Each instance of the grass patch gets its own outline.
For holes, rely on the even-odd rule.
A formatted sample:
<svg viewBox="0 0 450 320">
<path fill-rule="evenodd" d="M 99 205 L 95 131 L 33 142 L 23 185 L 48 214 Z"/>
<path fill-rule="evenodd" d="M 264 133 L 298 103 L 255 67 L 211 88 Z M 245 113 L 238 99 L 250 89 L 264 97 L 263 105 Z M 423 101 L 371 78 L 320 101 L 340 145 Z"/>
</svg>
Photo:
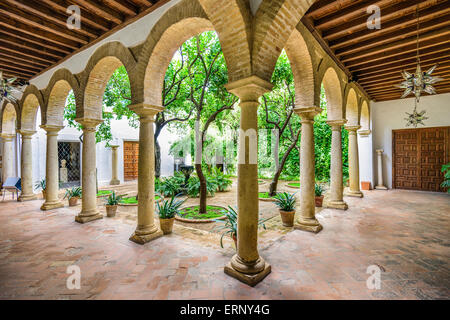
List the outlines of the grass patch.
<svg viewBox="0 0 450 320">
<path fill-rule="evenodd" d="M 259 192 L 259 198 L 263 199 L 267 199 L 274 198 L 270 196 L 268 192 Z"/>
<path fill-rule="evenodd" d="M 295 187 L 300 187 L 300 182 L 292 182 L 287 184 L 290 186 Z"/>
<path fill-rule="evenodd" d="M 120 203 L 123 204 L 136 204 L 139 202 L 136 200 L 136 196 L 132 196 L 134 197 L 125 197 L 121 199 Z M 159 200 L 160 198 L 159 196 L 155 196 L 155 200 Z"/>
<path fill-rule="evenodd" d="M 213 219 L 218 218 L 223 216 L 226 209 L 216 206 L 209 206 L 208 204 L 207 209 L 207 213 L 205 214 L 199 214 L 199 206 L 196 206 L 185 208 L 180 209 L 179 214 L 180 217 L 188 219 Z"/>
<path fill-rule="evenodd" d="M 266 182 L 263 180 L 258 180 L 258 184 L 263 184 Z"/>
<path fill-rule="evenodd" d="M 110 190 L 99 190 L 97 194 L 97 197 L 102 196 L 113 194 L 111 193 L 114 191 Z"/>
</svg>

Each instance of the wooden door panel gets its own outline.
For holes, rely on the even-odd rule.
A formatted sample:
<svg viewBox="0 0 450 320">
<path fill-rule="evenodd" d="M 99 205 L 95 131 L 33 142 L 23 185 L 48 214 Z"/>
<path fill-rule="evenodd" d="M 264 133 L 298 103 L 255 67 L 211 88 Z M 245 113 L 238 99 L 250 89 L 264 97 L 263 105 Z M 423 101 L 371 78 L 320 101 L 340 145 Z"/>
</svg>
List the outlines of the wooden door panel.
<svg viewBox="0 0 450 320">
<path fill-rule="evenodd" d="M 124 142 L 124 176 L 125 180 L 134 180 L 138 178 L 138 164 L 139 146 L 138 142 L 131 142 L 128 141 Z"/>
</svg>

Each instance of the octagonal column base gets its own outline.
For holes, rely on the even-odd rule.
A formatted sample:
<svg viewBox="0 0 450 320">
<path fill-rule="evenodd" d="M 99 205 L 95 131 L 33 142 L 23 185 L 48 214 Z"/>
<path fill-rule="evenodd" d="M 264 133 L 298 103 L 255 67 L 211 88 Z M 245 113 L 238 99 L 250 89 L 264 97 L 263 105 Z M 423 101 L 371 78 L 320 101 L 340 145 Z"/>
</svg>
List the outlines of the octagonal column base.
<svg viewBox="0 0 450 320">
<path fill-rule="evenodd" d="M 388 190 L 388 188 L 382 185 L 383 186 L 375 186 L 375 189 L 378 190 Z"/>
<path fill-rule="evenodd" d="M 346 195 L 344 196 L 349 196 L 354 197 L 363 198 L 364 195 L 363 194 L 361 191 L 354 191 L 347 189 L 349 190 L 346 190 L 344 194 Z"/>
<path fill-rule="evenodd" d="M 112 180 L 110 181 L 110 185 L 120 185 L 120 180 L 116 179 L 118 180 Z"/>
<path fill-rule="evenodd" d="M 163 232 L 162 231 L 158 229 L 158 230 L 152 233 L 148 234 L 136 234 L 136 231 L 129 239 L 129 240 L 142 245 L 160 237 L 163 236 Z"/>
<path fill-rule="evenodd" d="M 323 228 L 322 226 L 317 219 L 314 218 L 310 219 L 306 219 L 301 217 L 296 221 L 298 222 L 294 225 L 294 229 L 306 231 L 316 233 L 320 232 Z"/>
<path fill-rule="evenodd" d="M 254 286 L 263 280 L 271 271 L 271 265 L 267 263 L 264 263 L 264 267 L 260 272 L 252 274 L 248 274 L 235 270 L 232 266 L 231 262 L 228 262 L 224 269 L 225 274 L 226 274 L 252 287 Z"/>
<path fill-rule="evenodd" d="M 336 201 L 330 200 L 327 205 L 326 207 L 329 208 L 337 209 L 342 210 L 347 210 L 348 208 L 348 206 L 346 202 L 344 201 Z"/>
<path fill-rule="evenodd" d="M 36 194 L 32 194 L 30 195 L 20 195 L 18 199 L 19 202 L 29 201 L 32 200 L 36 200 L 38 198 Z"/>
<path fill-rule="evenodd" d="M 44 202 L 40 209 L 41 210 L 45 211 L 54 209 L 64 207 L 64 203 L 61 202 L 61 201 L 58 201 L 54 202 Z"/>
<path fill-rule="evenodd" d="M 79 223 L 85 223 L 100 219 L 104 218 L 103 217 L 103 215 L 96 209 L 91 213 L 92 212 L 86 213 L 81 213 L 75 217 L 75 221 Z"/>
</svg>

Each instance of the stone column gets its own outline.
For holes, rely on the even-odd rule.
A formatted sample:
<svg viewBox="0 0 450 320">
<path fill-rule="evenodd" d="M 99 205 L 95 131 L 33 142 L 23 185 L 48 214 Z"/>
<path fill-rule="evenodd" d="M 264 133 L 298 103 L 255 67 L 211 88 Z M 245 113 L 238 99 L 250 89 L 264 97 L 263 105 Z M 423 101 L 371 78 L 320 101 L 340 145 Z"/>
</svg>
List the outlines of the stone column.
<svg viewBox="0 0 450 320">
<path fill-rule="evenodd" d="M 42 125 L 41 128 L 45 130 L 47 135 L 46 156 L 46 196 L 45 201 L 41 207 L 41 210 L 49 210 L 62 207 L 64 206 L 63 202 L 59 199 L 58 195 L 59 191 L 59 177 L 58 173 L 59 169 L 58 152 L 58 146 L 57 142 L 58 132 L 63 128 L 62 126 Z"/>
<path fill-rule="evenodd" d="M 3 165 L 2 172 L 2 183 L 6 182 L 7 178 L 15 176 L 14 171 L 14 161 L 13 142 L 13 138 L 16 136 L 13 134 L 3 134 L 1 135 L 3 142 L 3 152 L 2 167 Z"/>
<path fill-rule="evenodd" d="M 343 199 L 343 182 L 342 159 L 342 135 L 341 133 L 342 127 L 348 120 L 332 120 L 326 122 L 331 126 L 332 132 L 331 159 L 330 180 L 330 197 L 328 202 L 327 207 L 332 208 L 345 210 L 348 209 L 348 205 Z"/>
<path fill-rule="evenodd" d="M 102 120 L 92 119 L 74 119 L 83 126 L 83 136 L 82 159 L 82 208 L 80 213 L 75 218 L 75 222 L 84 223 L 103 218 L 103 216 L 99 211 L 97 207 L 96 168 L 96 139 L 95 134 L 96 130 L 96 126 L 102 122 Z"/>
<path fill-rule="evenodd" d="M 360 191 L 359 170 L 359 160 L 358 147 L 357 130 L 361 128 L 358 124 L 357 126 L 345 126 L 346 130 L 348 130 L 348 151 L 349 173 L 349 189 L 346 193 L 347 196 L 359 197 L 363 197 L 363 193 Z"/>
<path fill-rule="evenodd" d="M 314 116 L 320 113 L 323 109 L 316 107 L 312 107 L 308 108 L 301 108 L 294 110 L 301 118 L 302 129 L 301 127 L 300 156 L 300 213 L 297 221 L 293 228 L 297 229 L 317 233 L 322 230 L 322 226 L 315 217 L 315 162 L 314 139 L 314 132 L 313 128 L 314 120 Z"/>
<path fill-rule="evenodd" d="M 129 106 L 129 108 L 138 114 L 140 118 L 139 141 L 138 172 L 138 220 L 137 227 L 134 233 L 130 238 L 130 240 L 139 244 L 144 244 L 163 235 L 162 231 L 158 227 L 154 222 L 155 204 L 155 193 L 154 195 L 155 175 L 154 128 L 155 115 L 163 110 L 162 107 L 140 104 Z"/>
<path fill-rule="evenodd" d="M 120 180 L 118 178 L 118 145 L 111 145 L 112 155 L 112 178 L 110 182 L 110 185 L 118 185 L 120 184 Z"/>
<path fill-rule="evenodd" d="M 24 201 L 33 200 L 37 199 L 37 195 L 33 193 L 33 182 L 32 159 L 32 137 L 35 133 L 35 131 L 20 130 L 20 133 L 22 137 L 21 167 L 21 189 L 22 187 L 20 198 L 19 196 L 18 201 Z"/>
<path fill-rule="evenodd" d="M 258 189 L 257 138 L 257 109 L 259 105 L 259 97 L 272 88 L 271 84 L 255 76 L 229 83 L 226 87 L 229 91 L 239 97 L 240 101 L 239 105 L 241 110 L 239 140 L 237 205 L 238 209 L 237 234 L 237 254 L 234 255 L 229 263 L 224 268 L 225 273 L 253 287 L 271 272 L 271 266 L 258 254 L 258 231 L 259 209 Z"/>
<path fill-rule="evenodd" d="M 384 151 L 383 149 L 380 149 L 376 150 L 377 154 L 377 158 L 378 162 L 377 167 L 378 165 L 378 177 L 377 186 L 374 188 L 376 189 L 383 190 L 387 190 L 387 187 L 384 186 L 383 179 L 382 159 L 382 156 Z"/>
</svg>

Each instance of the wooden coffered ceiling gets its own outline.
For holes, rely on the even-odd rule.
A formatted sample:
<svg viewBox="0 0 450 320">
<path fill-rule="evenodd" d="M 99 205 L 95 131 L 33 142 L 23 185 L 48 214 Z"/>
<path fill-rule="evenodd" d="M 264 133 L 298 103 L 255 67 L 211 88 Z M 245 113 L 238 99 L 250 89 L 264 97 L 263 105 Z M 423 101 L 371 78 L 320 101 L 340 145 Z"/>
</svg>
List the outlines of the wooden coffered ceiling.
<svg viewBox="0 0 450 320">
<path fill-rule="evenodd" d="M 28 80 L 61 62 L 76 53 L 94 44 L 113 33 L 168 2 L 170 0 L 0 0 L 0 69 L 4 72 L 5 76 L 16 77 L 22 82 Z M 69 30 L 66 23 L 69 15 L 66 11 L 70 5 L 79 5 L 81 13 L 81 29 Z"/>
<path fill-rule="evenodd" d="M 420 58 L 423 71 L 435 64 L 439 65 L 433 74 L 445 79 L 434 86 L 438 93 L 450 92 L 450 0 L 317 0 L 301 20 L 313 34 L 322 46 L 360 87 L 375 101 L 399 99 L 404 91 L 393 86 L 402 82 L 401 71 L 404 69 L 410 72 L 414 72 L 416 68 L 416 8 L 419 3 L 420 39 Z M 370 30 L 367 26 L 367 20 L 370 15 L 366 11 L 369 5 L 377 5 L 381 10 L 381 29 Z"/>
</svg>

